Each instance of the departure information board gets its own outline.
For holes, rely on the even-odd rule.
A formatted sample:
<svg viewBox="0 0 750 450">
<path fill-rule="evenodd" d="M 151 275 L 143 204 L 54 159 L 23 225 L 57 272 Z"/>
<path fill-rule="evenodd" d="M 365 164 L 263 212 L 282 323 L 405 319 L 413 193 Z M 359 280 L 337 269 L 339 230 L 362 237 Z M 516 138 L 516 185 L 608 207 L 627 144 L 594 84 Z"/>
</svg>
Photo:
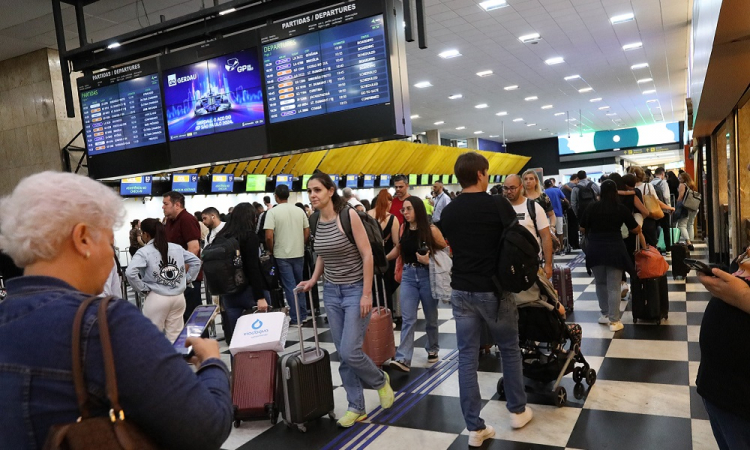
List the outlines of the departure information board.
<svg viewBox="0 0 750 450">
<path fill-rule="evenodd" d="M 155 62 L 146 61 L 99 73 L 79 80 L 80 103 L 86 143 L 89 156 L 99 154 L 141 147 L 165 142 L 165 130 L 162 103 L 162 97 L 158 75 L 150 71 L 156 72 Z"/>
<path fill-rule="evenodd" d="M 268 96 L 269 120 L 272 123 L 389 102 L 390 90 L 388 80 L 387 51 L 382 14 L 295 37 L 263 45 L 265 80 Z"/>
<path fill-rule="evenodd" d="M 363 187 L 366 188 L 373 188 L 375 183 L 375 175 L 367 174 L 364 175 Z"/>
</svg>

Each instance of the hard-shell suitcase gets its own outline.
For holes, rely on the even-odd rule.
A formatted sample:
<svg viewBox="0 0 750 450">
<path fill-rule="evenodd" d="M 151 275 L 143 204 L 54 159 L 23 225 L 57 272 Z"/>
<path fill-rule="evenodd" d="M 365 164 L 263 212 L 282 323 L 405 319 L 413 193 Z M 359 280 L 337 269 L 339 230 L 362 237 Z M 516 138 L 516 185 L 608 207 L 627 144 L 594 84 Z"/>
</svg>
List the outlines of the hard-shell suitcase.
<svg viewBox="0 0 750 450">
<path fill-rule="evenodd" d="M 331 371 L 330 356 L 327 350 L 320 348 L 317 331 L 317 324 L 314 309 L 311 308 L 312 321 L 315 338 L 315 347 L 305 349 L 301 323 L 297 325 L 300 342 L 300 350 L 286 354 L 279 361 L 280 374 L 279 382 L 282 386 L 279 390 L 280 400 L 277 402 L 285 424 L 290 427 L 294 425 L 302 432 L 306 431 L 305 423 L 323 416 L 328 415 L 331 420 L 335 420 L 332 376 Z M 295 301 L 295 306 L 299 317 L 299 304 Z M 295 289 L 295 295 L 299 292 Z"/>
<path fill-rule="evenodd" d="M 690 270 L 690 267 L 685 264 L 684 259 L 690 257 L 690 252 L 686 244 L 678 244 L 673 245 L 671 249 L 672 265 L 672 273 L 673 279 L 680 277 L 686 277 Z"/>
<path fill-rule="evenodd" d="M 572 276 L 571 269 L 568 267 L 555 266 L 553 270 L 553 284 L 558 294 L 560 303 L 564 306 L 567 311 L 574 311 L 574 293 L 572 283 Z"/>
<path fill-rule="evenodd" d="M 272 424 L 277 423 L 278 409 L 275 402 L 276 396 L 277 375 L 279 358 L 277 352 L 270 350 L 254 352 L 244 352 L 236 354 L 233 359 L 232 380 L 232 399 L 234 410 L 234 426 L 238 428 L 242 420 L 254 418 L 269 418 Z"/>
<path fill-rule="evenodd" d="M 380 290 L 375 288 L 376 306 L 372 311 L 369 324 L 364 338 L 362 348 L 364 352 L 378 367 L 382 367 L 385 362 L 395 356 L 396 349 L 393 328 L 393 322 L 391 312 L 381 301 Z M 382 277 L 375 276 L 377 284 L 383 286 L 383 292 L 385 292 L 385 286 Z"/>
<path fill-rule="evenodd" d="M 632 310 L 633 320 L 635 324 L 639 320 L 657 321 L 659 324 L 662 319 L 667 319 L 669 310 L 668 283 L 666 275 L 656 278 L 640 279 L 636 276 L 631 276 Z"/>
</svg>

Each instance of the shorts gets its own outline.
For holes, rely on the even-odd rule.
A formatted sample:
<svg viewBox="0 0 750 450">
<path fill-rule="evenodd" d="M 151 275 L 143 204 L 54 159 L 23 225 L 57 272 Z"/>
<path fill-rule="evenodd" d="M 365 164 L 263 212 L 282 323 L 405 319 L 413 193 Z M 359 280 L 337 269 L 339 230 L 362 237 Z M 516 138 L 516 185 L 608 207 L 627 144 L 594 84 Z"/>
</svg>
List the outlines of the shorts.
<svg viewBox="0 0 750 450">
<path fill-rule="evenodd" d="M 555 231 L 557 235 L 561 235 L 564 234 L 564 222 L 563 217 L 556 217 L 556 220 Z"/>
</svg>

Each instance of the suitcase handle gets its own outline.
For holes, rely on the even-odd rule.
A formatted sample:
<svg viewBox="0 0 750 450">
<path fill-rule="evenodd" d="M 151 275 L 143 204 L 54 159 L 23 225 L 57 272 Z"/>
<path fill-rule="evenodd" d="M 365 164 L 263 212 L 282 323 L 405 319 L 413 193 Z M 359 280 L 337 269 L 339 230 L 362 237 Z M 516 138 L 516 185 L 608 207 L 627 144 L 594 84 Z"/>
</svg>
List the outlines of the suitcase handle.
<svg viewBox="0 0 750 450">
<path fill-rule="evenodd" d="M 298 297 L 298 293 L 303 291 L 298 287 L 294 287 L 293 294 L 295 301 L 295 305 L 297 321 L 297 326 L 299 335 L 301 358 L 303 364 L 307 363 L 306 355 L 304 347 L 304 342 L 302 328 L 302 324 L 299 320 L 300 316 Z M 312 317 L 314 335 L 316 360 L 322 356 L 320 350 L 319 339 L 317 329 L 317 325 L 314 307 L 312 300 L 312 296 L 305 295 L 306 300 L 309 296 L 310 310 Z"/>
<path fill-rule="evenodd" d="M 374 279 L 376 286 L 375 291 L 376 305 L 376 309 L 380 315 L 381 301 L 380 295 L 381 291 L 384 295 L 386 293 L 385 288 L 384 277 L 379 277 L 378 275 L 374 275 Z M 382 291 L 379 290 L 377 285 L 378 283 L 378 279 L 380 280 L 380 284 L 382 288 Z M 383 306 L 387 306 L 383 300 Z"/>
</svg>

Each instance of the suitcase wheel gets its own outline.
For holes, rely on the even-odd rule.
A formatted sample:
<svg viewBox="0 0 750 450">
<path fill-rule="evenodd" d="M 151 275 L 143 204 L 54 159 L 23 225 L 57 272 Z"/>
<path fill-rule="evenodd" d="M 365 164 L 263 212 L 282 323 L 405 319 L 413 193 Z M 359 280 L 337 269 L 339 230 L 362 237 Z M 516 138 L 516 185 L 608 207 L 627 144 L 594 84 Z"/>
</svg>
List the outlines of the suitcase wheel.
<svg viewBox="0 0 750 450">
<path fill-rule="evenodd" d="M 241 420 L 234 420 L 233 424 L 234 428 L 239 428 L 241 424 Z"/>
<path fill-rule="evenodd" d="M 637 324 L 638 320 L 637 318 L 633 318 L 634 325 L 635 324 Z"/>
<path fill-rule="evenodd" d="M 306 426 L 303 424 L 297 424 L 297 428 L 300 432 L 305 433 L 307 430 Z"/>
<path fill-rule="evenodd" d="M 586 372 L 585 377 L 586 381 L 589 386 L 593 386 L 595 384 L 597 377 L 596 372 L 594 369 L 590 369 Z"/>
<path fill-rule="evenodd" d="M 497 387 L 497 391 L 498 395 L 501 400 L 505 400 L 504 380 L 502 376 L 498 382 Z"/>
<path fill-rule="evenodd" d="M 559 386 L 554 390 L 555 396 L 555 405 L 558 407 L 563 407 L 565 404 L 567 400 L 567 394 L 566 390 L 563 386 Z"/>
<path fill-rule="evenodd" d="M 266 405 L 266 411 L 269 417 L 271 424 L 274 425 L 277 423 L 278 419 L 279 412 L 277 408 L 272 404 L 268 405 Z"/>
</svg>

